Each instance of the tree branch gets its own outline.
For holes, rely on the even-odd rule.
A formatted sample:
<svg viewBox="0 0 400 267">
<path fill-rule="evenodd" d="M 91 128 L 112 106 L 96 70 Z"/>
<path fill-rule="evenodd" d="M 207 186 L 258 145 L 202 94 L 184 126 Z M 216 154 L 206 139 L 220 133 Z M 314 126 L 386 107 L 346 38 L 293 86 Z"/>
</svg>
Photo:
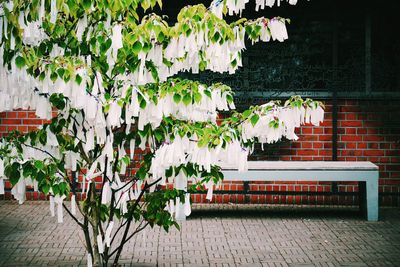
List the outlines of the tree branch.
<svg viewBox="0 0 400 267">
<path fill-rule="evenodd" d="M 64 208 L 67 212 L 78 225 L 82 228 L 84 228 L 84 224 L 79 221 L 76 217 L 77 216 L 74 216 L 71 212 L 66 206 L 64 203 L 62 204 Z"/>
<path fill-rule="evenodd" d="M 120 244 L 120 246 L 114 250 L 114 251 L 110 253 L 109 257 L 110 257 L 116 253 L 119 249 L 119 248 L 124 246 L 133 236 L 141 231 L 149 225 L 149 222 L 145 222 L 147 223 L 141 227 L 139 226 L 141 225 L 143 221 L 142 221 L 133 233 L 129 236 L 128 236 L 124 242 Z"/>
<path fill-rule="evenodd" d="M 22 143 L 23 145 L 37 150 L 42 152 L 50 156 L 53 160 L 58 161 L 58 159 L 53 155 L 47 151 L 44 150 L 37 147 L 32 146 L 24 143 Z"/>
</svg>

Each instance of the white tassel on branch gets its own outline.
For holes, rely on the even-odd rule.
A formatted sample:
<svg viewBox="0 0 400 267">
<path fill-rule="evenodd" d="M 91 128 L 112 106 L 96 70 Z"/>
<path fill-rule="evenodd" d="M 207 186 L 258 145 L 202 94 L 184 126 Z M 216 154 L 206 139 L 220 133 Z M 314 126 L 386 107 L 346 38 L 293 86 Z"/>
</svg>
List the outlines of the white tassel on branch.
<svg viewBox="0 0 400 267">
<path fill-rule="evenodd" d="M 107 180 L 104 184 L 102 192 L 102 195 L 101 204 L 109 204 L 111 201 L 111 196 L 112 192 L 111 189 L 110 184 Z"/>
<path fill-rule="evenodd" d="M 101 255 L 104 251 L 104 247 L 102 237 L 100 233 L 98 236 L 97 234 L 97 241 L 98 251 Z"/>
<path fill-rule="evenodd" d="M 84 193 L 86 188 L 86 179 L 83 175 L 82 180 L 82 193 Z"/>
<path fill-rule="evenodd" d="M 39 181 L 35 180 L 33 182 L 33 188 L 34 192 L 38 192 L 39 187 L 38 182 Z"/>
<path fill-rule="evenodd" d="M 0 159 L 0 194 L 4 194 L 5 193 L 4 190 L 4 178 L 3 180 L 4 174 L 4 163 L 2 159 Z"/>
<path fill-rule="evenodd" d="M 76 215 L 76 197 L 77 196 L 73 195 L 71 197 L 71 211 L 72 215 Z"/>
<path fill-rule="evenodd" d="M 212 199 L 213 193 L 213 189 L 214 185 L 212 181 L 209 181 L 206 185 L 206 186 L 208 189 L 206 197 L 207 200 L 211 201 Z"/>
<path fill-rule="evenodd" d="M 64 200 L 66 196 L 63 195 L 63 196 L 56 195 L 54 198 L 54 203 L 57 203 L 57 217 L 58 223 L 63 223 L 63 200 Z"/>
<path fill-rule="evenodd" d="M 133 140 L 130 140 L 130 157 L 133 161 L 134 158 L 135 150 L 135 139 L 131 139 Z"/>
<path fill-rule="evenodd" d="M 113 35 L 112 36 L 112 48 L 116 50 L 117 50 L 123 47 L 122 36 L 122 32 L 121 34 L 122 28 L 123 27 L 119 24 L 113 26 L 112 31 Z"/>
<path fill-rule="evenodd" d="M 191 213 L 191 208 L 190 197 L 190 193 L 186 193 L 185 196 L 184 210 L 185 216 L 189 216 Z"/>
<path fill-rule="evenodd" d="M 0 195 L 3 195 L 5 193 L 4 186 L 4 179 L 2 178 L 0 178 Z"/>
<path fill-rule="evenodd" d="M 55 23 L 57 19 L 57 12 L 58 14 L 57 5 L 57 0 L 51 0 L 51 8 L 50 17 L 50 21 L 52 24 L 56 24 Z"/>
<path fill-rule="evenodd" d="M 92 267 L 93 265 L 92 257 L 90 253 L 87 253 L 87 267 Z"/>
<path fill-rule="evenodd" d="M 107 247 L 110 247 L 111 243 L 111 235 L 114 224 L 114 221 L 110 221 L 110 222 L 106 230 L 105 235 L 105 243 Z"/>
<path fill-rule="evenodd" d="M 174 200 L 170 200 L 169 205 L 170 214 L 173 215 L 175 212 L 175 205 Z"/>
<path fill-rule="evenodd" d="M 0 178 L 4 176 L 4 162 L 0 157 Z"/>
<path fill-rule="evenodd" d="M 50 211 L 51 217 L 54 217 L 55 215 L 55 210 L 54 197 L 52 196 L 49 197 L 50 205 Z"/>
</svg>

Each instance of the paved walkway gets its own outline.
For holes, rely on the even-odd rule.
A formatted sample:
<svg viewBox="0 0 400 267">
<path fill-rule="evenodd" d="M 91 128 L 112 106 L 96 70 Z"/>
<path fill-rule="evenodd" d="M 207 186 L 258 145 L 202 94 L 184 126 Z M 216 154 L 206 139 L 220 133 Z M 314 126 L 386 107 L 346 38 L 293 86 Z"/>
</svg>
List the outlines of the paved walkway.
<svg viewBox="0 0 400 267">
<path fill-rule="evenodd" d="M 354 208 L 346 208 L 250 205 L 200 205 L 194 207 L 193 216 L 181 225 L 181 231 L 173 230 L 167 233 L 158 228 L 150 228 L 136 237 L 125 249 L 123 255 L 123 262 L 132 266 L 400 266 L 400 208 L 381 208 L 381 222 L 365 222 Z M 82 244 L 82 235 L 72 220 L 66 217 L 64 224 L 57 224 L 56 219 L 49 216 L 48 202 L 28 202 L 20 206 L 14 201 L 0 201 L 0 266 L 85 266 L 85 250 Z"/>
</svg>

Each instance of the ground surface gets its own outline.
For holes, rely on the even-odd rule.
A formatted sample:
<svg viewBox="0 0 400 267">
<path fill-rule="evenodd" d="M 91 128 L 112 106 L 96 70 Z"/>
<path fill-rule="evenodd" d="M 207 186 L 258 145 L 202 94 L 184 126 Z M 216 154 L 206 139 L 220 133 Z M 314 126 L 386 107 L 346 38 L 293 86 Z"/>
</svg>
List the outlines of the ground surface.
<svg viewBox="0 0 400 267">
<path fill-rule="evenodd" d="M 195 205 L 192 216 L 181 225 L 181 231 L 173 230 L 167 233 L 158 228 L 149 229 L 137 236 L 124 250 L 123 261 L 126 266 L 400 266 L 400 208 L 381 208 L 381 220 L 377 222 L 367 222 L 359 214 L 357 209 L 346 207 L 317 207 L 242 205 Z M 73 221 L 65 216 L 64 224 L 57 224 L 56 219 L 49 216 L 48 202 L 30 202 L 20 205 L 13 201 L 0 201 L 0 266 L 85 266 L 85 249 L 82 244 L 82 235 Z"/>
</svg>

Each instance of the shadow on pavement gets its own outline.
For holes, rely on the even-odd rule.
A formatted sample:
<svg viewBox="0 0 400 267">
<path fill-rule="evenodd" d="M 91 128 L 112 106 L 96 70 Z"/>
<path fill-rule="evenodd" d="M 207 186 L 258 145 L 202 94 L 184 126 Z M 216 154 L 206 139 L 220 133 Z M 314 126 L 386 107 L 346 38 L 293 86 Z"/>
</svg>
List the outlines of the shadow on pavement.
<svg viewBox="0 0 400 267">
<path fill-rule="evenodd" d="M 218 205 L 208 204 L 208 206 L 204 205 L 198 207 L 194 207 L 189 218 L 195 219 L 200 218 L 242 218 L 246 217 L 255 218 L 269 218 L 302 219 L 347 219 L 362 220 L 365 218 L 363 213 L 359 209 L 358 207 L 327 207 L 322 208 L 313 206 L 309 207 L 300 206 L 288 207 L 280 207 L 268 206 L 254 207 L 251 204 L 238 207 L 236 205 L 231 208 L 224 208 L 212 207 Z"/>
</svg>

